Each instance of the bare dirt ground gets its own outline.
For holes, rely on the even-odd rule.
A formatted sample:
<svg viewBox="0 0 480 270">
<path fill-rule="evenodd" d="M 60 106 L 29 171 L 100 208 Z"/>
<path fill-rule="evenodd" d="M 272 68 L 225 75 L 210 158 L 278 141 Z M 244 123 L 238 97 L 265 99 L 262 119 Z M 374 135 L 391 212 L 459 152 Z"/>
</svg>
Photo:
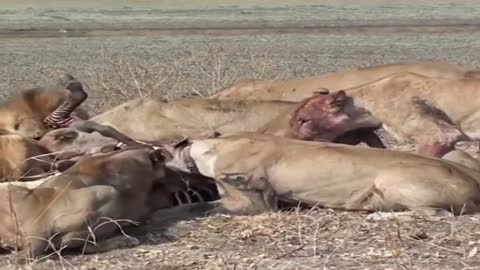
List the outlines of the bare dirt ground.
<svg viewBox="0 0 480 270">
<path fill-rule="evenodd" d="M 172 98 L 195 94 L 202 95 L 212 93 L 237 80 L 249 78 L 288 78 L 308 76 L 339 69 L 411 60 L 436 60 L 480 68 L 478 56 L 480 49 L 480 5 L 474 1 L 417 1 L 409 5 L 402 1 L 274 1 L 197 1 L 119 1 L 107 0 L 59 1 L 22 1 L 2 1 L 0 13 L 0 96 L 3 100 L 20 89 L 51 83 L 58 72 L 68 71 L 87 85 L 90 96 L 87 102 L 92 113 L 98 113 L 139 95 L 159 95 Z M 66 255 L 60 259 L 55 257 L 29 265 L 25 269 L 311 269 L 480 269 L 480 216 L 399 218 L 391 220 L 371 219 L 364 213 L 353 213 L 320 209 L 313 209 L 246 217 L 217 216 L 181 222 L 168 226 L 154 224 L 129 232 L 141 239 L 141 246 L 92 255 Z M 0 260 L 1 269 L 20 268 L 5 254 Z M 386 138 L 391 147 L 410 152 L 411 146 L 398 144 Z M 474 153 L 472 144 L 464 146 Z"/>
</svg>

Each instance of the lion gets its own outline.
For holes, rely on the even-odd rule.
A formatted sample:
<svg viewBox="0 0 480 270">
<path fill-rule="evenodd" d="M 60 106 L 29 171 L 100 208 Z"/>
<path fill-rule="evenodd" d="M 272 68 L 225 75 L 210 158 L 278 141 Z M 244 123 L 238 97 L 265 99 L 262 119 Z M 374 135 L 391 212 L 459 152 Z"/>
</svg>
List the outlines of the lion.
<svg viewBox="0 0 480 270">
<path fill-rule="evenodd" d="M 207 139 L 185 140 L 177 145 L 165 148 L 174 158 L 166 164 L 187 172 L 200 174 L 215 179 L 222 200 L 211 203 L 217 207 L 210 211 L 215 212 L 248 215 L 278 210 L 278 202 L 294 202 L 306 205 L 351 211 L 426 211 L 438 209 L 456 214 L 465 213 L 477 213 L 480 209 L 480 171 L 474 170 L 459 163 L 444 159 L 430 158 L 411 153 L 382 149 L 357 147 L 326 142 L 310 142 L 281 137 L 255 133 L 238 133 L 238 134 Z"/>
</svg>

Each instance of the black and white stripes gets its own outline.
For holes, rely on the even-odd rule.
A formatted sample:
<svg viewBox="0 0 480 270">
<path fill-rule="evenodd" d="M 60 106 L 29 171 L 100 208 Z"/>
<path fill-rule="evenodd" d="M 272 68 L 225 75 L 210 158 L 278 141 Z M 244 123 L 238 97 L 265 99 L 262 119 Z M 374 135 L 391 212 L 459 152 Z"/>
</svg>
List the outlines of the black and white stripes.
<svg viewBox="0 0 480 270">
<path fill-rule="evenodd" d="M 194 187 L 189 187 L 185 190 L 179 191 L 172 194 L 174 206 L 203 202 L 213 201 L 219 199 L 220 197 L 217 190 L 216 185 L 210 185 L 202 186 L 198 185 Z"/>
<path fill-rule="evenodd" d="M 49 127 L 54 129 L 67 127 L 71 125 L 71 124 L 78 119 L 69 115 L 82 103 L 87 99 L 88 95 L 83 89 L 83 87 L 81 83 L 73 78 L 70 74 L 66 77 L 69 81 L 65 82 L 65 89 L 69 90 L 69 94 L 63 103 L 42 121 Z"/>
<path fill-rule="evenodd" d="M 49 127 L 55 129 L 62 128 L 70 126 L 75 120 L 78 120 L 75 118 L 70 116 L 71 110 L 71 108 L 69 108 L 69 104 L 65 103 L 64 103 L 44 119 L 44 123 Z"/>
</svg>

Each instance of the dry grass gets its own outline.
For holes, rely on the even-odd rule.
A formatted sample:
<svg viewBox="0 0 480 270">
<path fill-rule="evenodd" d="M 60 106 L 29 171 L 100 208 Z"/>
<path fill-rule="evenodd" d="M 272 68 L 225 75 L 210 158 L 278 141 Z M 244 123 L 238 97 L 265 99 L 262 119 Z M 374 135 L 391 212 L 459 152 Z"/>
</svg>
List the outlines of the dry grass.
<svg viewBox="0 0 480 270">
<path fill-rule="evenodd" d="M 318 209 L 311 209 L 252 216 L 217 216 L 189 221 L 181 222 L 164 230 L 151 225 L 147 234 L 143 235 L 142 246 L 93 255 L 67 255 L 62 258 L 76 269 L 110 269 L 114 267 L 122 269 L 478 269 L 480 262 L 478 251 L 480 247 L 479 216 L 443 217 L 430 217 L 414 216 L 382 220 L 368 219 L 365 213 L 346 212 Z M 52 260 L 34 265 L 35 269 L 61 268 L 61 260 Z"/>
<path fill-rule="evenodd" d="M 216 216 L 180 222 L 167 227 L 151 224 L 139 230 L 133 230 L 133 235 L 141 240 L 141 246 L 91 255 L 65 254 L 59 259 L 37 261 L 25 266 L 20 266 L 10 261 L 8 255 L 0 259 L 0 265 L 5 268 L 32 269 L 229 269 L 480 269 L 480 257 L 478 251 L 480 244 L 480 216 L 474 215 L 455 217 L 402 217 L 384 220 L 372 218 L 365 213 L 336 211 L 321 209 L 297 209 L 293 211 L 253 216 Z M 251 54 L 248 49 L 238 53 L 245 54 L 244 61 L 234 63 L 231 57 L 220 48 L 206 45 L 200 49 L 187 53 L 182 58 L 166 63 L 155 63 L 146 59 L 132 58 L 123 55 L 107 56 L 100 60 L 107 66 L 102 70 L 85 68 L 92 71 L 78 79 L 85 82 L 96 101 L 95 111 L 103 110 L 135 97 L 150 95 L 159 95 L 169 98 L 193 95 L 203 96 L 211 94 L 237 80 L 245 78 L 275 78 L 304 76 L 306 71 L 300 68 L 286 70 L 282 73 L 274 72 L 274 64 L 267 51 L 262 54 Z M 44 67 L 44 72 L 53 77 L 59 71 L 57 67 Z M 410 145 L 397 145 L 385 138 L 388 144 L 406 151 L 412 150 Z M 469 152 L 473 153 L 473 148 L 468 145 Z"/>
<path fill-rule="evenodd" d="M 193 50 L 186 51 L 179 57 L 160 62 L 146 58 L 133 57 L 121 54 L 115 54 L 101 53 L 101 59 L 88 59 L 78 68 L 82 73 L 78 74 L 59 66 L 50 66 L 40 65 L 36 67 L 46 77 L 53 81 L 63 72 L 67 72 L 78 78 L 84 85 L 89 95 L 89 99 L 85 104 L 96 113 L 102 112 L 131 99 L 153 95 L 168 99 L 190 96 L 208 96 L 239 80 L 246 78 L 253 79 L 279 79 L 288 76 L 304 76 L 308 68 L 301 66 L 281 72 L 275 69 L 275 63 L 268 50 L 261 52 L 255 52 L 250 48 L 245 48 L 233 55 L 221 46 L 210 45 L 203 41 L 200 47 Z M 98 63 L 103 63 L 99 68 Z"/>
<path fill-rule="evenodd" d="M 194 229 L 199 227 L 197 223 L 192 228 L 188 238 L 179 240 L 189 249 L 199 248 L 200 252 L 213 257 L 204 264 L 217 265 L 222 269 L 236 265 L 239 270 L 255 266 L 259 269 L 355 269 L 414 269 L 418 267 L 437 269 L 441 265 L 478 266 L 480 262 L 475 255 L 479 246 L 478 217 L 444 218 L 424 218 L 420 217 L 402 220 L 372 221 L 366 220 L 365 214 L 315 209 L 307 211 L 298 211 L 251 217 L 220 217 L 202 221 L 202 230 Z M 192 255 L 186 253 L 186 258 Z"/>
</svg>

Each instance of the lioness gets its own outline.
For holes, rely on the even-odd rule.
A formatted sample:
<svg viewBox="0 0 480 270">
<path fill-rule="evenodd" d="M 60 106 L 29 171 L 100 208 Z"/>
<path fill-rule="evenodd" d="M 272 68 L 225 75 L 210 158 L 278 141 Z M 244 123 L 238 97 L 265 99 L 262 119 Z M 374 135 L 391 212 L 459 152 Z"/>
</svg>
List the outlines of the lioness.
<svg viewBox="0 0 480 270">
<path fill-rule="evenodd" d="M 351 103 L 355 106 L 365 108 L 374 118 L 382 123 L 382 127 L 390 134 L 399 140 L 416 144 L 419 153 L 429 156 L 440 157 L 452 150 L 458 141 L 480 140 L 480 115 L 478 109 L 480 105 L 480 79 L 450 79 L 430 78 L 414 73 L 398 73 L 367 84 L 344 90 L 351 98 Z"/>
<path fill-rule="evenodd" d="M 0 129 L 0 181 L 33 180 L 43 177 L 43 173 L 50 171 L 53 159 L 55 150 L 43 146 L 32 138 L 39 139 L 48 130 L 52 122 L 65 124 L 65 120 L 72 124 L 70 120 L 76 119 L 74 126 L 78 129 L 87 132 L 93 132 L 97 131 L 104 135 L 129 145 L 136 144 L 136 142 L 112 128 L 100 125 L 96 123 L 83 120 L 75 114 L 76 110 L 87 97 L 82 84 L 67 74 L 62 78 L 65 89 L 61 91 L 38 89 L 28 90 L 15 99 L 7 103 L 6 107 L 0 108 L 0 126 L 5 129 Z M 31 116 L 25 118 L 11 129 L 12 119 L 21 119 L 16 117 L 23 114 L 27 110 Z M 69 95 L 65 97 L 63 91 L 68 91 Z M 65 119 L 65 111 L 69 118 Z M 3 113 L 5 118 L 1 118 Z M 70 117 L 70 113 L 74 118 Z"/>
<path fill-rule="evenodd" d="M 379 121 L 370 122 L 373 118 L 365 110 L 351 106 L 345 106 L 345 92 L 339 92 L 334 94 L 320 94 L 307 98 L 300 103 L 281 101 L 269 101 L 211 100 L 199 98 L 186 98 L 169 101 L 163 101 L 151 98 L 146 99 L 142 98 L 130 101 L 92 118 L 90 120 L 106 126 L 110 126 L 137 140 L 150 141 L 173 141 L 187 137 L 202 138 L 218 132 L 222 134 L 231 134 L 241 131 L 252 131 L 307 140 L 333 140 L 337 142 L 352 143 L 358 143 L 363 140 L 369 145 L 375 147 L 385 147 L 372 129 L 378 128 Z M 367 118 L 369 122 L 363 122 Z"/>
<path fill-rule="evenodd" d="M 103 250 L 108 243 L 103 244 L 102 240 L 111 236 L 121 226 L 125 226 L 135 222 L 142 221 L 150 211 L 148 204 L 152 183 L 165 177 L 165 156 L 162 150 L 141 149 L 131 149 L 82 158 L 74 165 L 58 176 L 52 177 L 31 189 L 18 185 L 1 185 L 0 190 L 0 197 L 2 201 L 0 205 L 0 216 L 3 222 L 0 228 L 0 238 L 3 246 L 19 250 L 21 257 L 30 254 L 29 258 L 34 258 L 49 249 L 66 247 L 75 248 L 85 245 L 87 253 Z M 96 239 L 96 246 L 86 245 L 86 238 L 92 239 Z"/>
<path fill-rule="evenodd" d="M 50 87 L 41 87 L 24 90 L 9 100 L 0 105 L 0 130 L 4 130 L 10 133 L 18 133 L 26 137 L 38 139 L 46 133 L 49 129 L 42 120 L 46 117 L 61 105 L 70 94 L 70 89 L 75 89 L 83 86 L 69 74 L 63 74 L 59 79 L 57 85 Z M 83 109 L 78 106 L 72 114 L 80 119 L 87 119 L 90 115 Z M 85 100 L 86 96 L 79 98 Z"/>
<path fill-rule="evenodd" d="M 348 96 L 352 97 L 351 104 L 366 109 L 374 118 L 382 123 L 382 127 L 391 135 L 399 141 L 416 144 L 418 153 L 428 156 L 440 157 L 452 150 L 458 141 L 473 140 L 480 140 L 478 113 L 479 101 L 480 96 L 477 89 L 480 85 L 479 73 L 475 71 L 447 72 L 442 76 L 441 70 L 448 70 L 445 65 L 439 65 L 437 70 L 435 65 L 416 64 L 411 66 L 405 65 L 382 66 L 348 72 L 325 75 L 325 78 L 337 78 L 343 74 L 346 78 L 359 76 L 369 80 L 364 84 L 360 84 L 360 80 L 356 81 L 356 85 L 350 88 L 345 84 L 341 86 Z M 298 88 L 294 91 L 280 83 L 270 90 L 262 88 L 254 93 L 243 96 L 243 92 L 249 92 L 239 90 L 238 94 L 232 94 L 234 98 L 276 99 L 297 101 L 311 94 L 313 88 Z M 320 78 L 317 87 L 329 87 L 333 90 L 339 89 L 340 85 L 325 85 Z M 389 68 L 398 72 L 393 74 L 382 77 Z M 398 73 L 403 69 L 420 73 L 405 72 Z M 217 98 L 224 98 L 229 95 L 223 96 L 221 91 Z"/>
<path fill-rule="evenodd" d="M 244 99 L 267 100 L 274 100 L 299 101 L 309 96 L 322 89 L 327 89 L 331 91 L 336 91 L 350 88 L 377 80 L 386 76 L 397 73 L 406 72 L 413 72 L 427 77 L 452 79 L 469 78 L 480 78 L 480 72 L 476 70 L 470 70 L 464 67 L 440 62 L 416 61 L 418 62 L 410 62 L 378 65 L 326 73 L 318 76 L 289 80 L 247 80 L 237 82 L 227 87 L 215 94 L 209 97 L 215 99 Z"/>
<path fill-rule="evenodd" d="M 364 148 L 328 143 L 315 143 L 253 133 L 243 133 L 230 136 L 199 140 L 185 141 L 170 149 L 174 158 L 168 165 L 187 171 L 196 172 L 208 177 L 215 178 L 218 184 L 223 208 L 231 213 L 244 214 L 254 214 L 277 209 L 277 201 L 298 202 L 313 206 L 317 205 L 330 208 L 350 210 L 382 211 L 415 210 L 425 208 L 435 208 L 451 210 L 455 213 L 470 213 L 480 211 L 480 172 L 451 161 L 425 157 L 410 153 L 382 149 Z"/>
<path fill-rule="evenodd" d="M 364 119 L 373 119 L 368 115 L 364 115 L 364 110 L 350 106 L 344 107 L 345 93 L 341 92 L 333 94 L 318 94 L 307 98 L 298 104 L 294 102 L 270 101 L 222 101 L 193 98 L 178 99 L 170 102 L 152 98 L 141 98 L 127 102 L 87 121 L 69 115 L 85 100 L 87 95 L 78 81 L 74 80 L 76 87 L 68 87 L 71 93 L 64 102 L 43 120 L 47 126 L 57 129 L 62 128 L 72 128 L 77 131 L 91 133 L 96 131 L 105 137 L 113 138 L 123 143 L 136 143 L 130 136 L 140 141 L 149 141 L 158 142 L 173 141 L 186 137 L 203 137 L 220 132 L 224 133 L 234 133 L 238 131 L 254 131 L 282 136 L 294 137 L 305 140 L 334 140 L 341 143 L 354 144 L 365 142 L 370 146 L 384 148 L 383 143 L 373 131 L 378 123 L 364 123 Z M 89 138 L 90 142 L 107 143 L 101 138 L 95 139 L 91 136 L 79 136 L 70 130 L 69 131 L 49 133 L 42 138 L 44 146 L 48 148 L 57 148 L 61 145 L 68 146 L 73 139 Z"/>
</svg>

